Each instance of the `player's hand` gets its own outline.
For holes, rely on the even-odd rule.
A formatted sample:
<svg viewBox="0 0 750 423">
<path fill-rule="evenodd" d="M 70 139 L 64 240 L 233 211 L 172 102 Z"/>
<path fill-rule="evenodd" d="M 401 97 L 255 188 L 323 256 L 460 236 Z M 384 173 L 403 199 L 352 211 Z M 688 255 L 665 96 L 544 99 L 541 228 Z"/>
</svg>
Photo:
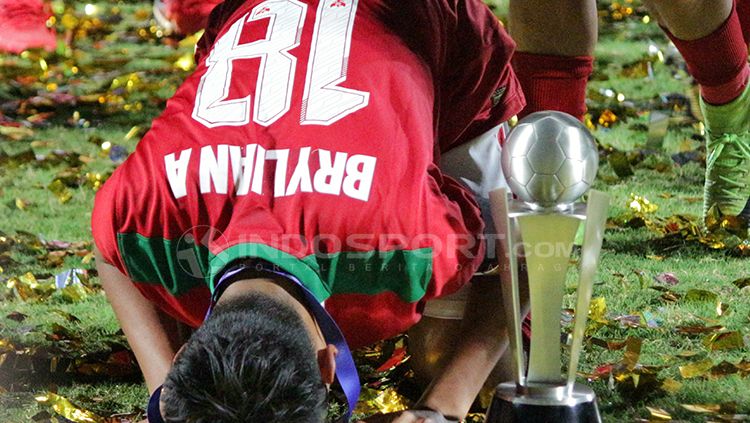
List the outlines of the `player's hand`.
<svg viewBox="0 0 750 423">
<path fill-rule="evenodd" d="M 375 415 L 367 418 L 357 423 L 459 423 L 454 420 L 448 420 L 441 414 L 435 411 L 419 410 L 411 410 L 407 411 Z"/>
</svg>

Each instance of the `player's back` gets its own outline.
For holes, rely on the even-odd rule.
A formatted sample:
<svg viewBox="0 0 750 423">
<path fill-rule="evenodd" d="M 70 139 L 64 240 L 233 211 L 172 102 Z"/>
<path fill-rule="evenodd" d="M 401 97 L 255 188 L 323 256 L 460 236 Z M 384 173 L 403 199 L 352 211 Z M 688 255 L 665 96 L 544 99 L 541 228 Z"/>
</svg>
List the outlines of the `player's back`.
<svg viewBox="0 0 750 423">
<path fill-rule="evenodd" d="M 116 172 L 102 195 L 115 198 L 123 215 L 113 224 L 123 268 L 136 267 L 148 279 L 144 263 L 126 264 L 136 256 L 154 257 L 140 250 L 166 245 L 167 262 L 180 264 L 179 251 L 170 250 L 183 239 L 198 240 L 196 265 L 166 274 L 157 268 L 153 274 L 172 295 L 181 295 L 210 278 L 231 260 L 249 256 L 264 258 L 290 270 L 323 298 L 333 294 L 327 305 L 347 333 L 374 339 L 403 329 L 416 320 L 416 301 L 453 291 L 467 281 L 480 259 L 481 243 L 474 238 L 472 246 L 456 245 L 456 241 L 481 234 L 482 225 L 478 210 L 467 192 L 440 174 L 435 165 L 439 152 L 501 123 L 520 108 L 521 101 L 508 62 L 513 45 L 480 0 L 449 1 L 317 0 L 273 0 L 240 2 L 229 0 L 215 10 L 198 50 L 198 67 L 180 88 L 129 159 Z M 357 310 L 370 314 L 378 303 L 379 330 L 348 329 L 347 320 L 364 322 Z M 189 314 L 192 322 L 202 312 L 183 307 L 172 314 Z M 346 300 L 348 294 L 369 294 L 354 301 Z M 133 185 L 133 174 L 142 179 Z"/>
</svg>

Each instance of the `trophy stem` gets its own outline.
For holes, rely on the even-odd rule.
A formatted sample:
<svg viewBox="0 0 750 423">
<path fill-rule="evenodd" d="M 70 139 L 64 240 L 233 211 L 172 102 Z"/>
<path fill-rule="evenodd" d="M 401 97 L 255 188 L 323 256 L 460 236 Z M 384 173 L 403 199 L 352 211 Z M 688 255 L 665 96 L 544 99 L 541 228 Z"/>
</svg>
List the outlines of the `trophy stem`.
<svg viewBox="0 0 750 423">
<path fill-rule="evenodd" d="M 494 224 L 499 236 L 497 247 L 497 258 L 500 265 L 502 292 L 506 317 L 506 323 L 509 333 L 509 345 L 514 362 L 514 380 L 520 384 L 525 378 L 525 373 L 523 355 L 523 345 L 521 327 L 523 317 L 521 307 L 519 286 L 518 263 L 515 257 L 515 245 L 508 198 L 508 191 L 502 188 L 489 193 Z"/>
<path fill-rule="evenodd" d="M 584 240 L 582 245 L 579 283 L 577 291 L 577 300 L 575 320 L 572 336 L 570 361 L 569 365 L 567 383 L 569 391 L 573 389 L 577 370 L 581 354 L 583 341 L 594 283 L 602 245 L 609 204 L 609 196 L 599 191 L 591 190 L 589 196 L 587 204 L 587 218 L 585 226 Z"/>
<path fill-rule="evenodd" d="M 560 318 L 565 290 L 565 281 L 570 262 L 570 256 L 575 236 L 581 220 L 573 216 L 558 214 L 533 214 L 517 217 L 522 236 L 527 269 L 532 318 L 531 323 L 531 345 L 526 383 L 564 384 L 561 370 L 562 364 L 560 341 L 561 327 Z"/>
</svg>

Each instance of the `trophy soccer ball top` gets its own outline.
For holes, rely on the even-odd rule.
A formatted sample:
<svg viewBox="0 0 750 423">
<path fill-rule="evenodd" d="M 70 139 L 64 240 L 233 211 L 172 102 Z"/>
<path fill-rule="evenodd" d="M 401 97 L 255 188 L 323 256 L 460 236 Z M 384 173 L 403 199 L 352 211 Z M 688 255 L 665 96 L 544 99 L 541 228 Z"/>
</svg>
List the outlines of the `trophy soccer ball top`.
<svg viewBox="0 0 750 423">
<path fill-rule="evenodd" d="M 554 111 L 544 111 L 532 114 L 521 120 L 511 132 L 502 150 L 502 168 L 511 191 L 521 200 L 535 208 L 547 209 L 571 204 L 589 190 L 595 178 L 598 167 L 598 151 L 593 137 L 585 126 L 573 117 L 565 113 Z"/>
</svg>

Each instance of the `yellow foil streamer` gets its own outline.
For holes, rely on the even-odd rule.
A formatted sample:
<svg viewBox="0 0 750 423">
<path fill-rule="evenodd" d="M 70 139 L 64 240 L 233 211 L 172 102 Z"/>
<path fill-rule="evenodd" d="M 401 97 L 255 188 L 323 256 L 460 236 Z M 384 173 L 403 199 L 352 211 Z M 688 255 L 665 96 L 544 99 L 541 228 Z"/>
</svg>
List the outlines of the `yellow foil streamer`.
<svg viewBox="0 0 750 423">
<path fill-rule="evenodd" d="M 76 423 L 103 423 L 104 419 L 91 412 L 78 407 L 73 404 L 66 398 L 50 392 L 46 393 L 46 394 L 35 397 L 36 401 L 43 405 L 49 406 L 58 414 L 63 417 Z"/>
<path fill-rule="evenodd" d="M 381 390 L 372 388 L 364 387 L 361 393 L 359 401 L 355 409 L 355 413 L 360 414 L 369 415 L 381 413 L 384 414 L 407 410 L 409 407 L 409 402 L 407 398 L 397 392 L 395 388 L 391 387 Z"/>
</svg>

